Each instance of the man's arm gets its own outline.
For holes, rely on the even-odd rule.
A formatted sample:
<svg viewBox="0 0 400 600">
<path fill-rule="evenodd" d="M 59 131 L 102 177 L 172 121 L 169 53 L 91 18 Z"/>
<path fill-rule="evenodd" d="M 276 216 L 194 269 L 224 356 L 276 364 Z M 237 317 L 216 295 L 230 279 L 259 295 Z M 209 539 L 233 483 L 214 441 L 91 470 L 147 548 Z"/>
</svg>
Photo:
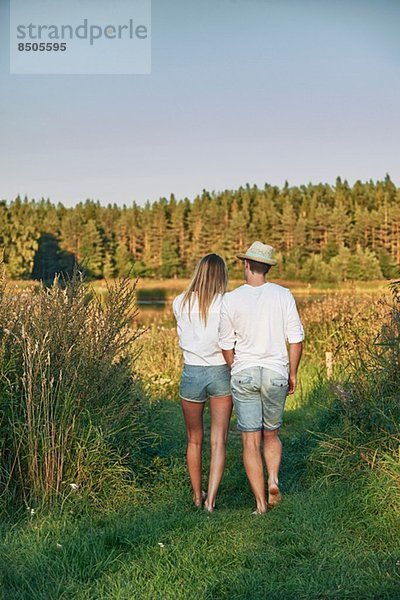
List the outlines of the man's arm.
<svg viewBox="0 0 400 600">
<path fill-rule="evenodd" d="M 297 373 L 302 353 L 303 345 L 302 341 L 295 343 L 289 343 L 289 389 L 288 393 L 289 395 L 294 393 L 296 389 L 297 383 Z"/>
<path fill-rule="evenodd" d="M 297 384 L 297 373 L 302 353 L 304 334 L 303 326 L 302 326 L 294 298 L 290 291 L 288 291 L 287 319 L 286 328 L 286 335 L 289 346 L 289 389 L 288 394 L 292 394 L 295 392 Z"/>
</svg>

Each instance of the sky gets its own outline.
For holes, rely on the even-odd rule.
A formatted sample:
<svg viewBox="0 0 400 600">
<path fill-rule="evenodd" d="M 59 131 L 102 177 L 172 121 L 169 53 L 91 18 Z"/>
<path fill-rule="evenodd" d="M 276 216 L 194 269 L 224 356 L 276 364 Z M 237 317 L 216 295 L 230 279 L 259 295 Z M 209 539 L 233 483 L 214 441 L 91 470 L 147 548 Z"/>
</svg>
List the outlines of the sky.
<svg viewBox="0 0 400 600">
<path fill-rule="evenodd" d="M 9 1 L 0 0 L 0 198 L 11 200 L 18 195 L 38 199 L 42 197 L 71 206 L 88 198 L 107 204 L 141 204 L 174 194 L 178 198 L 193 198 L 204 189 L 218 191 L 250 184 L 296 185 L 323 182 L 334 184 L 337 175 L 350 182 L 383 179 L 388 172 L 395 183 L 400 185 L 400 0 L 153 0 L 151 29 L 152 67 L 151 74 L 129 75 L 10 75 L 9 50 Z"/>
</svg>

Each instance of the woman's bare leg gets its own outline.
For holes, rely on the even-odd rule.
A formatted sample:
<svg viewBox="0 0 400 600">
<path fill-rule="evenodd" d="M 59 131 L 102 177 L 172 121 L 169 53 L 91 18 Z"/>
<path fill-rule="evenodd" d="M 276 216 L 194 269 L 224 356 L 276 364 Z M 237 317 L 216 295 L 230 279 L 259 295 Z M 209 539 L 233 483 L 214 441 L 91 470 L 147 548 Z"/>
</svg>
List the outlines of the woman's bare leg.
<svg viewBox="0 0 400 600">
<path fill-rule="evenodd" d="M 230 395 L 221 397 L 210 397 L 211 431 L 210 441 L 211 447 L 211 456 L 209 480 L 207 498 L 205 502 L 206 508 L 210 511 L 214 510 L 215 500 L 224 469 L 226 453 L 226 444 L 229 426 L 232 410 L 232 398 Z"/>
<path fill-rule="evenodd" d="M 193 491 L 193 499 L 196 506 L 201 506 L 202 498 L 201 473 L 202 459 L 203 423 L 204 403 L 198 403 L 187 401 L 182 399 L 181 404 L 185 421 L 187 433 L 187 462 L 189 474 Z"/>
</svg>

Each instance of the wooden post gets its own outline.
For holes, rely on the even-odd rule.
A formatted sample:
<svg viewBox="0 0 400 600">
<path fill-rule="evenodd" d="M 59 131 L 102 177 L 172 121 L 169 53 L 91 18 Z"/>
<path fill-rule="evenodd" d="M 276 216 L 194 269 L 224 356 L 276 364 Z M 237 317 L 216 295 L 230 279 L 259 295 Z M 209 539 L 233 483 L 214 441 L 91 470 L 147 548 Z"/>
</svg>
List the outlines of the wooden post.
<svg viewBox="0 0 400 600">
<path fill-rule="evenodd" d="M 333 372 L 333 356 L 332 352 L 327 352 L 325 353 L 326 361 L 326 367 L 327 377 L 328 379 L 332 378 Z"/>
</svg>

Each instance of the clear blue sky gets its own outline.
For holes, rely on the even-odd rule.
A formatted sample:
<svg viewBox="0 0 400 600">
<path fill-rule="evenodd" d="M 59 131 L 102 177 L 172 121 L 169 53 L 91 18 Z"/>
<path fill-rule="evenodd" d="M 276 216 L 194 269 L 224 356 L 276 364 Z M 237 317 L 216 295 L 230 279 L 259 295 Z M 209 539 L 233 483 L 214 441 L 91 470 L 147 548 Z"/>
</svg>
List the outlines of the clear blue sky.
<svg viewBox="0 0 400 600">
<path fill-rule="evenodd" d="M 325 181 L 333 184 L 337 175 L 350 181 L 380 179 L 387 173 L 400 185 L 400 0 L 152 0 L 152 75 L 9 75 L 8 27 L 9 11 L 7 0 L 0 0 L 0 197 L 10 200 L 18 194 L 39 198 L 43 196 L 70 206 L 87 198 L 118 204 L 154 200 L 174 192 L 178 198 L 193 197 L 203 189 L 220 190 L 248 183 L 296 184 Z"/>
</svg>

